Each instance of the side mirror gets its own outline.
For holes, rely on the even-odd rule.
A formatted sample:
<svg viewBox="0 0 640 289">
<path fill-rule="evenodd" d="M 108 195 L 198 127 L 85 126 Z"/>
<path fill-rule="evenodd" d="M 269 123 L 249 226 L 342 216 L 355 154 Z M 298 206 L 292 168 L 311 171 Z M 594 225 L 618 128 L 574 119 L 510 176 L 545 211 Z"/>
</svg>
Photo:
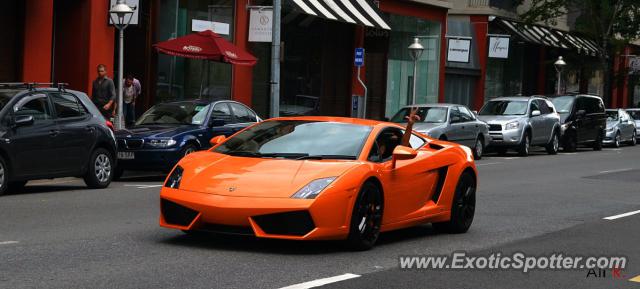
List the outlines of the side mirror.
<svg viewBox="0 0 640 289">
<path fill-rule="evenodd" d="M 33 116 L 29 115 L 22 115 L 24 116 L 19 116 L 15 117 L 14 122 L 14 124 L 16 127 L 33 125 L 34 124 L 34 120 Z"/>
<path fill-rule="evenodd" d="M 531 116 L 533 117 L 542 115 L 541 114 L 541 112 L 539 110 L 536 110 L 532 111 Z"/>
<path fill-rule="evenodd" d="M 396 166 L 396 161 L 399 160 L 407 160 L 415 158 L 417 155 L 417 151 L 410 147 L 399 145 L 397 146 L 396 146 L 392 154 L 392 167 L 395 168 Z"/>
<path fill-rule="evenodd" d="M 226 139 L 227 138 L 223 135 L 218 135 L 220 136 L 216 136 L 211 139 L 210 140 L 209 142 L 211 146 L 215 146 L 225 141 Z"/>
<path fill-rule="evenodd" d="M 210 127 L 214 127 L 223 126 L 227 123 L 226 122 L 224 119 L 212 118 L 211 119 L 209 125 Z"/>
</svg>

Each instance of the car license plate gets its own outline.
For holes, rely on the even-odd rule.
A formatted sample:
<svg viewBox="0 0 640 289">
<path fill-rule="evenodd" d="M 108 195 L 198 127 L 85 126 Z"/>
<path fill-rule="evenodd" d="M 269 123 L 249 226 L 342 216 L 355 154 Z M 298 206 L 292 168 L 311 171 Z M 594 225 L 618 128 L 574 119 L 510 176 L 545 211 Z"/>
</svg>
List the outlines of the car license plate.
<svg viewBox="0 0 640 289">
<path fill-rule="evenodd" d="M 118 152 L 118 159 L 124 160 L 128 160 L 135 159 L 135 157 L 134 152 Z"/>
</svg>

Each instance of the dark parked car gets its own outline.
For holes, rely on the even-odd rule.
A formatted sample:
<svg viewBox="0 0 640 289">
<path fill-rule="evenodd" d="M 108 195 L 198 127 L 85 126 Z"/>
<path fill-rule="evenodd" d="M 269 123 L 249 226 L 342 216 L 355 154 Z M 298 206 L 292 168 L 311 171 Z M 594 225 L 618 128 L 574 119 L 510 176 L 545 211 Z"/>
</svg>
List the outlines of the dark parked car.
<svg viewBox="0 0 640 289">
<path fill-rule="evenodd" d="M 606 119 L 604 103 L 600 97 L 591 95 L 567 95 L 563 96 L 552 97 L 552 101 L 560 115 L 561 131 L 561 143 L 565 151 L 575 151 L 578 145 L 586 145 L 591 147 L 595 150 L 602 150 L 602 141 L 605 135 Z"/>
<path fill-rule="evenodd" d="M 87 185 L 92 188 L 106 188 L 114 177 L 112 169 L 115 164 L 116 143 L 113 132 L 98 110 L 84 93 L 65 89 L 62 85 L 57 88 L 45 88 L 35 84 L 7 84 L 0 84 L 0 194 L 21 189 L 30 180 L 63 177 L 83 177 Z"/>
<path fill-rule="evenodd" d="M 184 156 L 195 151 L 210 148 L 209 140 L 215 136 L 222 135 L 229 136 L 242 129 L 261 120 L 253 110 L 238 102 L 228 100 L 211 102 L 207 100 L 187 100 L 181 101 L 157 104 L 144 113 L 137 121 L 133 127 L 116 132 L 119 164 L 115 172 L 115 177 L 119 178 L 125 170 L 168 171 Z"/>
</svg>

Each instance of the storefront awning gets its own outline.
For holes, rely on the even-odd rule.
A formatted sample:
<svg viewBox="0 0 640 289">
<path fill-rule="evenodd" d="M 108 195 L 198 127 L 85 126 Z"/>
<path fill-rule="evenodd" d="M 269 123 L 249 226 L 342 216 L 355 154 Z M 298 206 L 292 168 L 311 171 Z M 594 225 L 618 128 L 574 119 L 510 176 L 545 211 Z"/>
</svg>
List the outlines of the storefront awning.
<svg viewBox="0 0 640 289">
<path fill-rule="evenodd" d="M 552 47 L 565 49 L 576 50 L 580 53 L 584 53 L 594 56 L 598 55 L 599 51 L 596 44 L 592 40 L 555 29 L 537 25 L 531 25 L 505 19 L 499 19 L 499 24 L 506 29 L 523 40 L 530 43 Z"/>
<path fill-rule="evenodd" d="M 287 0 L 293 3 L 296 9 L 306 14 L 333 20 L 379 28 L 387 30 L 391 30 L 390 26 L 384 21 L 379 10 L 370 1 L 364 0 Z"/>
</svg>

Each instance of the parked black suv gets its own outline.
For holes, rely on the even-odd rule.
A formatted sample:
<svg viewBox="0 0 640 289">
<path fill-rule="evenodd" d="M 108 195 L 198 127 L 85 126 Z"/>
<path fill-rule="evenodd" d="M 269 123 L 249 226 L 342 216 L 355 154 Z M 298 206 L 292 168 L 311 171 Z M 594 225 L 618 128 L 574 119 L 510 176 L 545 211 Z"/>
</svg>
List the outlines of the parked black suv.
<svg viewBox="0 0 640 289">
<path fill-rule="evenodd" d="M 0 194 L 21 189 L 30 180 L 63 177 L 83 177 L 87 185 L 92 188 L 106 188 L 112 180 L 112 169 L 115 165 L 116 142 L 112 129 L 85 93 L 64 89 L 63 84 L 56 87 L 43 87 L 44 84 L 0 83 Z"/>
<path fill-rule="evenodd" d="M 598 96 L 578 94 L 579 95 L 572 95 L 556 96 L 552 98 L 552 102 L 560 115 L 562 146 L 565 151 L 575 151 L 578 145 L 586 145 L 591 147 L 595 150 L 601 150 L 606 127 L 606 120 L 605 107 L 602 99 Z"/>
</svg>

